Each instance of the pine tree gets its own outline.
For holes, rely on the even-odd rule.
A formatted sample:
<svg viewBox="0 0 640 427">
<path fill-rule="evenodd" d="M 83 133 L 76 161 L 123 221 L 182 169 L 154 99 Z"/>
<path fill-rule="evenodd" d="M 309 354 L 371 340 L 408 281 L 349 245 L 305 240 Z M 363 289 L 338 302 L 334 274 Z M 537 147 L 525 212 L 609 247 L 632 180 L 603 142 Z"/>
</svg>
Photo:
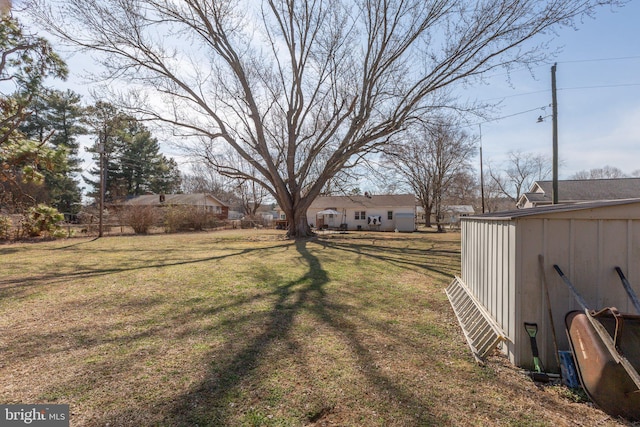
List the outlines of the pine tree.
<svg viewBox="0 0 640 427">
<path fill-rule="evenodd" d="M 87 133 L 86 127 L 82 123 L 85 109 L 81 106 L 81 96 L 71 91 L 46 90 L 34 100 L 31 115 L 20 127 L 21 131 L 29 138 L 49 146 L 55 150 L 64 152 L 66 156 L 66 162 L 53 170 L 44 170 L 44 187 L 37 198 L 38 202 L 50 204 L 62 212 L 76 213 L 80 210 L 81 190 L 76 176 L 80 171 L 81 160 L 78 156 L 79 144 L 77 137 Z"/>
<path fill-rule="evenodd" d="M 180 175 L 176 162 L 160 153 L 160 147 L 158 141 L 145 126 L 134 118 L 123 113 L 110 104 L 104 103 L 97 103 L 91 110 L 91 124 L 96 140 L 96 145 L 93 150 L 96 154 L 94 159 L 99 160 L 98 143 L 104 147 L 105 201 L 113 201 L 131 196 L 153 193 L 174 193 L 179 191 L 181 182 Z M 85 177 L 85 181 L 93 186 L 95 190 L 90 194 L 98 198 L 99 180 L 100 172 L 99 167 L 91 168 L 90 173 L 94 178 Z"/>
<path fill-rule="evenodd" d="M 64 151 L 56 151 L 46 140 L 44 134 L 39 138 L 29 138 L 21 129 L 37 112 L 36 100 L 45 92 L 44 82 L 47 77 L 65 79 L 67 72 L 66 64 L 53 50 L 48 41 L 35 35 L 27 33 L 22 25 L 11 15 L 3 14 L 0 17 L 0 50 L 2 57 L 0 64 L 0 148 L 0 208 L 7 208 L 11 210 L 20 210 L 27 205 L 33 205 L 42 193 L 42 184 L 46 173 L 65 168 L 66 157 Z"/>
</svg>

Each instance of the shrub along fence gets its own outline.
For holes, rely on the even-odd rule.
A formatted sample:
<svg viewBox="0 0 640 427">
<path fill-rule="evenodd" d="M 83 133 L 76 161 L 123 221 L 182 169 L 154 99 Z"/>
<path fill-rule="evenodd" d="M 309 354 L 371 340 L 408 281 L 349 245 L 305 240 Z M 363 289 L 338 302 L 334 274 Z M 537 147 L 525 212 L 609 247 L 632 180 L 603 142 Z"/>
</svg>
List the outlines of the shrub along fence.
<svg viewBox="0 0 640 427">
<path fill-rule="evenodd" d="M 54 208 L 41 204 L 30 208 L 22 214 L 0 214 L 0 241 L 21 240 L 39 238 L 53 238 L 64 237 L 64 233 L 59 224 L 64 220 L 64 215 L 60 213 Z"/>
<path fill-rule="evenodd" d="M 275 228 L 275 222 L 259 218 L 230 220 L 221 218 L 215 214 L 196 207 L 184 206 L 174 206 L 166 208 L 162 208 L 147 206 L 135 206 L 116 210 L 105 210 L 103 216 L 102 235 L 153 234 L 228 229 Z M 0 241 L 14 241 L 37 238 L 99 236 L 99 213 L 88 210 L 74 215 L 61 215 L 54 220 L 57 229 L 55 233 L 46 230 L 41 233 L 34 233 L 32 228 L 26 227 L 30 223 L 27 215 L 6 215 L 0 214 Z"/>
</svg>

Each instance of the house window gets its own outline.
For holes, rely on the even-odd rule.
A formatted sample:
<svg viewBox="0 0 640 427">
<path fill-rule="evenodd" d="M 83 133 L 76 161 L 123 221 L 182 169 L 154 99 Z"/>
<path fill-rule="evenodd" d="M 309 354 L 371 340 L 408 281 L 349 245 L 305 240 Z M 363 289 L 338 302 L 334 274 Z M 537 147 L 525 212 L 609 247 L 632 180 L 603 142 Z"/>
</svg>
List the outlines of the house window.
<svg viewBox="0 0 640 427">
<path fill-rule="evenodd" d="M 364 211 L 355 211 L 355 220 L 364 220 L 366 217 L 366 212 Z"/>
<path fill-rule="evenodd" d="M 388 211 L 387 214 L 387 218 L 388 220 L 392 220 L 393 218 L 393 211 Z"/>
</svg>

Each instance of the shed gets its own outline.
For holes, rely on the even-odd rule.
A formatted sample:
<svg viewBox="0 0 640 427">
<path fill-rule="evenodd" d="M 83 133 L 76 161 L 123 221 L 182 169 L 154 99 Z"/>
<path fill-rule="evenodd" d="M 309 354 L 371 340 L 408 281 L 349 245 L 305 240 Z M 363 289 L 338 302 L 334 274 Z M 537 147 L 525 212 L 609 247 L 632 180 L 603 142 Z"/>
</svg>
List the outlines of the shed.
<svg viewBox="0 0 640 427">
<path fill-rule="evenodd" d="M 472 215 L 476 212 L 475 211 L 472 205 L 450 205 L 443 208 L 444 215 L 444 222 L 448 224 L 451 227 L 455 226 L 459 226 L 461 217 Z"/>
<path fill-rule="evenodd" d="M 568 288 L 553 268 L 557 263 L 592 309 L 616 306 L 622 312 L 634 313 L 633 308 L 614 269 L 617 265 L 622 269 L 636 292 L 640 292 L 640 199 L 626 199 L 539 207 L 513 211 L 486 214 L 461 218 L 461 280 L 473 298 L 501 329 L 506 339 L 500 348 L 514 365 L 532 368 L 532 355 L 529 338 L 524 327 L 524 322 L 536 323 L 538 327 L 537 342 L 542 362 L 549 371 L 558 371 L 549 314 L 545 298 L 543 276 L 547 278 L 552 313 L 559 350 L 570 350 L 566 335 L 564 319 L 568 311 L 581 309 Z M 540 272 L 539 255 L 544 257 L 544 275 Z"/>
<path fill-rule="evenodd" d="M 414 232 L 416 229 L 416 219 L 414 213 L 398 213 L 395 215 L 396 225 L 396 230 L 400 232 Z"/>
</svg>

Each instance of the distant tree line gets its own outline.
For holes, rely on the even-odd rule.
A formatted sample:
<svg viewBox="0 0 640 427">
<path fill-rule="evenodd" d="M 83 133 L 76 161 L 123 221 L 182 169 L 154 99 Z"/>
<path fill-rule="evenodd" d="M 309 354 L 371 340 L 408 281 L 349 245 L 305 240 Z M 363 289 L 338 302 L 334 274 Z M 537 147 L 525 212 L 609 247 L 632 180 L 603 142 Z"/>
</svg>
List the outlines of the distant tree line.
<svg viewBox="0 0 640 427">
<path fill-rule="evenodd" d="M 570 179 L 578 180 L 595 179 L 612 179 L 621 178 L 636 177 L 640 177 L 640 169 L 633 171 L 630 175 L 625 173 L 619 168 L 608 165 L 601 168 L 595 168 L 588 170 L 583 170 L 576 173 L 571 176 Z"/>
</svg>

